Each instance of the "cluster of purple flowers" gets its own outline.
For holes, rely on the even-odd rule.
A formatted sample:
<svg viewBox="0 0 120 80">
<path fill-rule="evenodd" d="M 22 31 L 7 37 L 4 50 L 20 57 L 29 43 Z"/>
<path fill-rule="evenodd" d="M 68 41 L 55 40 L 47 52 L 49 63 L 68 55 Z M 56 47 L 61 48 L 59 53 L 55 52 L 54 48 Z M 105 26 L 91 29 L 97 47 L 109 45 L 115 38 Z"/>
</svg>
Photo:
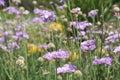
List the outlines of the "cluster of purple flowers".
<svg viewBox="0 0 120 80">
<path fill-rule="evenodd" d="M 19 40 L 25 39 L 23 38 L 28 39 L 29 37 L 29 35 L 27 33 L 23 32 L 22 31 L 22 26 L 18 26 L 14 28 L 14 31 L 10 29 L 9 30 L 5 30 L 5 31 L 2 29 L 0 29 L 0 31 L 2 34 L 0 36 L 0 46 L 4 51 L 8 51 L 9 52 L 14 50 L 19 49 L 19 46 L 17 42 Z"/>
<path fill-rule="evenodd" d="M 70 64 L 66 64 L 62 67 L 58 67 L 57 70 L 57 74 L 63 73 L 74 72 L 75 72 L 76 68 L 76 66 Z"/>
<path fill-rule="evenodd" d="M 44 55 L 43 54 L 43 58 L 44 58 L 48 60 L 56 59 L 63 58 L 68 58 L 69 57 L 68 52 L 69 51 L 59 50 L 57 51 L 49 52 Z"/>
<path fill-rule="evenodd" d="M 104 58 L 92 60 L 94 61 L 92 62 L 94 66 L 95 65 L 102 64 L 111 65 L 112 63 L 112 58 L 108 57 L 106 57 Z"/>
<path fill-rule="evenodd" d="M 6 11 L 10 14 L 14 14 L 19 15 L 21 14 L 20 11 L 15 8 L 16 7 L 11 6 L 9 7 L 8 7 L 4 10 Z"/>
<path fill-rule="evenodd" d="M 93 40 L 88 40 L 81 43 L 81 45 L 80 49 L 83 50 L 94 50 L 96 48 L 95 43 L 96 40 L 95 39 Z"/>
<path fill-rule="evenodd" d="M 113 52 L 116 53 L 120 52 L 120 46 L 117 46 L 114 50 Z"/>
<path fill-rule="evenodd" d="M 41 21 L 46 22 L 55 20 L 55 12 L 51 11 L 43 10 L 38 9 L 34 9 L 34 14 L 41 16 L 37 18 L 35 18 L 31 21 L 36 22 L 37 22 Z"/>
<path fill-rule="evenodd" d="M 70 22 L 70 26 L 73 26 L 77 29 L 83 30 L 88 26 L 92 26 L 92 23 L 84 21 L 81 22 L 73 21 L 74 22 Z"/>
<path fill-rule="evenodd" d="M 0 0 L 0 6 L 4 6 L 5 4 L 4 0 Z"/>
<path fill-rule="evenodd" d="M 94 18 L 93 17 L 98 14 L 98 10 L 96 8 L 95 10 L 91 10 L 88 14 L 88 17 Z"/>
<path fill-rule="evenodd" d="M 120 38 L 120 34 L 113 34 L 109 36 L 105 39 L 106 44 L 107 43 L 111 42 L 114 43 L 116 39 Z"/>
</svg>

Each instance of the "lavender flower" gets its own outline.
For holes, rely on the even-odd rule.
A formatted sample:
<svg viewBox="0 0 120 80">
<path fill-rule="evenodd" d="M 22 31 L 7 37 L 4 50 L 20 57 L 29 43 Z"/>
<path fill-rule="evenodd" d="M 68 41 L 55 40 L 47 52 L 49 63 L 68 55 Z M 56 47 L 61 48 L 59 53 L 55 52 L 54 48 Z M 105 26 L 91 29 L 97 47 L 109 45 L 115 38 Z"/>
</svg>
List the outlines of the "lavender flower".
<svg viewBox="0 0 120 80">
<path fill-rule="evenodd" d="M 42 22 L 40 18 L 38 17 L 36 17 L 32 19 L 32 22 L 35 23 Z"/>
<path fill-rule="evenodd" d="M 81 43 L 81 48 L 79 49 L 84 50 L 94 50 L 96 47 L 94 43 L 95 43 L 95 40 L 88 40 Z"/>
<path fill-rule="evenodd" d="M 3 36 L 1 36 L 0 39 L 0 44 L 4 42 L 5 41 L 5 37 Z"/>
<path fill-rule="evenodd" d="M 98 14 L 98 10 L 96 8 L 95 10 L 91 10 L 88 14 L 88 16 L 92 18 L 96 15 Z"/>
<path fill-rule="evenodd" d="M 116 39 L 120 38 L 120 34 L 113 34 L 115 35 L 111 35 L 109 36 L 105 39 L 106 43 L 110 42 L 114 43 Z"/>
<path fill-rule="evenodd" d="M 20 11 L 18 11 L 15 7 L 9 6 L 11 7 L 8 7 L 5 9 L 8 13 L 13 14 L 20 15 L 21 14 Z"/>
<path fill-rule="evenodd" d="M 20 48 L 18 44 L 16 43 L 18 42 L 9 42 L 7 45 L 8 50 L 11 51 L 15 50 Z"/>
<path fill-rule="evenodd" d="M 92 26 L 92 23 L 87 22 L 85 21 L 81 22 L 77 22 L 73 21 L 74 22 L 70 22 L 70 26 L 74 26 L 76 29 L 80 29 L 83 30 L 88 26 Z"/>
<path fill-rule="evenodd" d="M 78 7 L 77 8 L 73 8 L 70 12 L 74 14 L 75 13 L 77 13 L 82 9 Z"/>
<path fill-rule="evenodd" d="M 61 58 L 68 58 L 68 51 L 60 50 L 57 51 L 49 52 L 44 55 L 43 58 L 47 59 L 48 60 L 56 59 Z"/>
<path fill-rule="evenodd" d="M 20 31 L 22 28 L 22 26 L 17 26 L 16 28 L 15 26 L 15 31 Z"/>
<path fill-rule="evenodd" d="M 61 0 L 58 2 L 62 3 L 66 0 Z"/>
<path fill-rule="evenodd" d="M 57 9 L 62 10 L 64 9 L 64 6 L 57 6 Z"/>
<path fill-rule="evenodd" d="M 74 72 L 75 72 L 76 68 L 76 66 L 70 64 L 66 64 L 62 67 L 58 67 L 57 70 L 57 74 L 63 73 Z"/>
<path fill-rule="evenodd" d="M 12 30 L 8 30 L 3 33 L 4 36 L 8 36 L 12 34 L 13 34 Z"/>
<path fill-rule="evenodd" d="M 120 46 L 117 46 L 114 50 L 113 52 L 116 53 L 120 52 Z"/>
<path fill-rule="evenodd" d="M 4 6 L 5 4 L 4 0 L 0 0 L 0 6 Z"/>
<path fill-rule="evenodd" d="M 93 62 L 92 61 L 93 65 L 102 64 L 111 65 L 112 63 L 112 58 L 108 57 L 106 57 L 104 58 L 92 60 L 94 61 Z"/>
<path fill-rule="evenodd" d="M 45 10 L 41 10 L 36 8 L 35 10 L 34 8 L 34 12 L 35 14 L 40 16 L 40 18 L 36 20 L 39 20 L 40 19 L 44 22 L 52 21 L 55 20 L 55 12 L 50 11 L 52 12 Z"/>
</svg>

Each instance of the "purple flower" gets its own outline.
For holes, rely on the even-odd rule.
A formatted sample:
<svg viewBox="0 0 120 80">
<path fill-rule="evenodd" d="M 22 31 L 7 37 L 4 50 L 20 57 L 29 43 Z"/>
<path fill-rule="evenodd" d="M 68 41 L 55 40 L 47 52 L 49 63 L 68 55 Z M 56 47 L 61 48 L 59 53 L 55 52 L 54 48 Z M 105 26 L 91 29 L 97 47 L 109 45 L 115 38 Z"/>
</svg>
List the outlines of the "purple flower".
<svg viewBox="0 0 120 80">
<path fill-rule="evenodd" d="M 95 40 L 88 40 L 83 42 L 82 41 L 80 49 L 83 50 L 94 50 L 96 47 L 94 43 L 95 43 Z"/>
<path fill-rule="evenodd" d="M 17 26 L 15 29 L 15 31 L 20 31 L 22 28 L 22 26 Z"/>
<path fill-rule="evenodd" d="M 50 12 L 46 11 L 44 14 L 44 15 L 41 16 L 40 19 L 45 22 L 51 21 L 55 20 L 55 13 L 54 12 Z"/>
<path fill-rule="evenodd" d="M 58 2 L 62 3 L 66 0 L 61 0 Z"/>
<path fill-rule="evenodd" d="M 35 11 L 34 12 L 35 14 L 40 16 L 40 18 L 36 18 L 37 21 L 42 20 L 40 21 L 46 22 L 55 20 L 55 12 L 51 11 L 43 10 L 41 10 L 37 8 L 33 10 Z M 35 20 L 34 19 L 34 21 L 35 21 Z"/>
<path fill-rule="evenodd" d="M 112 58 L 108 57 L 104 57 L 106 58 L 97 59 L 93 60 L 92 64 L 93 62 L 93 65 L 101 64 L 105 64 L 110 65 L 112 64 Z"/>
<path fill-rule="evenodd" d="M 50 47 L 47 45 L 40 45 L 39 47 L 43 49 L 48 49 Z"/>
<path fill-rule="evenodd" d="M 57 74 L 63 73 L 74 72 L 75 72 L 76 68 L 76 66 L 70 64 L 66 64 L 62 67 L 58 67 L 57 70 Z"/>
<path fill-rule="evenodd" d="M 18 42 L 9 42 L 7 45 L 8 50 L 10 51 L 15 50 L 20 48 L 18 44 L 16 43 Z"/>
<path fill-rule="evenodd" d="M 120 52 L 120 46 L 117 46 L 114 50 L 113 52 L 116 53 Z"/>
<path fill-rule="evenodd" d="M 68 51 L 60 50 L 57 51 L 49 52 L 44 55 L 43 54 L 43 58 L 47 59 L 48 60 L 56 59 L 61 58 L 68 58 L 69 54 L 68 56 Z"/>
<path fill-rule="evenodd" d="M 0 6 L 4 6 L 5 4 L 4 0 L 0 0 Z"/>
<path fill-rule="evenodd" d="M 57 6 L 57 9 L 62 10 L 64 9 L 64 6 Z"/>
<path fill-rule="evenodd" d="M 21 14 L 20 11 L 18 11 L 15 7 L 9 6 L 11 7 L 8 7 L 5 9 L 8 13 L 13 14 L 20 15 Z"/>
<path fill-rule="evenodd" d="M 87 22 L 85 21 L 81 22 L 77 22 L 73 21 L 74 22 L 70 22 L 70 26 L 74 26 L 76 29 L 80 29 L 83 30 L 88 26 L 92 26 L 92 23 Z"/>
<path fill-rule="evenodd" d="M 105 50 L 110 50 L 110 46 L 108 45 L 107 45 L 102 48 Z"/>
<path fill-rule="evenodd" d="M 106 43 L 110 42 L 114 43 L 116 39 L 120 38 L 120 34 L 113 34 L 115 35 L 111 35 L 109 36 L 105 39 Z"/>
<path fill-rule="evenodd" d="M 40 18 L 38 17 L 36 17 L 32 19 L 32 22 L 35 23 L 42 22 Z"/>
<path fill-rule="evenodd" d="M 5 37 L 3 36 L 1 36 L 0 39 L 0 44 L 4 42 L 5 41 Z"/>
<path fill-rule="evenodd" d="M 27 33 L 23 33 L 23 38 L 29 39 L 29 35 Z"/>
<path fill-rule="evenodd" d="M 70 12 L 74 14 L 75 13 L 77 13 L 82 9 L 78 7 L 77 8 L 73 8 Z"/>
<path fill-rule="evenodd" d="M 91 10 L 88 14 L 88 17 L 94 18 L 93 17 L 98 14 L 98 10 L 96 8 L 95 10 Z"/>
<path fill-rule="evenodd" d="M 8 52 L 7 47 L 4 45 L 0 45 L 0 48 L 3 49 L 3 50 Z"/>
<path fill-rule="evenodd" d="M 12 34 L 13 34 L 12 30 L 8 30 L 3 33 L 4 36 L 8 36 Z"/>
</svg>

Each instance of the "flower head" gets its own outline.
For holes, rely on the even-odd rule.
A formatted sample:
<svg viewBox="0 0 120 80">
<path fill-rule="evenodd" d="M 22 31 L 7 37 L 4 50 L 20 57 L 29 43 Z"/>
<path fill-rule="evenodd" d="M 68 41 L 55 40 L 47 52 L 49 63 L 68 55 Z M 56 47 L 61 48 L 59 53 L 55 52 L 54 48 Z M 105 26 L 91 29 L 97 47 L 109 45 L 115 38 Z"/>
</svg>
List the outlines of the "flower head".
<svg viewBox="0 0 120 80">
<path fill-rule="evenodd" d="M 92 64 L 93 62 L 93 65 L 101 64 L 105 64 L 110 65 L 112 64 L 112 58 L 108 57 L 104 57 L 106 58 L 97 59 L 93 60 Z"/>
<path fill-rule="evenodd" d="M 4 0 L 0 0 L 0 6 L 4 6 L 5 4 Z"/>
<path fill-rule="evenodd" d="M 43 54 L 43 58 L 44 58 L 48 60 L 56 59 L 63 58 L 68 58 L 69 57 L 68 52 L 69 51 L 59 50 L 57 51 L 49 52 L 44 55 Z"/>
<path fill-rule="evenodd" d="M 76 68 L 76 66 L 70 64 L 66 64 L 62 67 L 58 67 L 57 70 L 57 74 L 63 73 L 74 72 L 75 72 Z"/>
<path fill-rule="evenodd" d="M 88 40 L 81 43 L 81 48 L 79 49 L 84 50 L 94 50 L 96 47 L 94 43 L 95 43 L 95 40 Z"/>
<path fill-rule="evenodd" d="M 88 14 L 88 17 L 94 18 L 93 17 L 98 14 L 98 10 L 96 8 L 95 10 L 91 10 Z"/>
</svg>

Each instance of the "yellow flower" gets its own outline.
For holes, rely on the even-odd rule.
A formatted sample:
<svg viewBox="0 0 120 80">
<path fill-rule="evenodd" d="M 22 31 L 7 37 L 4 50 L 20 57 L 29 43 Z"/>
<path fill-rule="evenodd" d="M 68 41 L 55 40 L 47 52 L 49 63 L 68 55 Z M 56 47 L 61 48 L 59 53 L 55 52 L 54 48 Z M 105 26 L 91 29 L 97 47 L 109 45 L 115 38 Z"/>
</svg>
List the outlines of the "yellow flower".
<svg viewBox="0 0 120 80">
<path fill-rule="evenodd" d="M 102 54 L 105 55 L 107 54 L 107 51 L 104 49 L 102 49 Z M 101 49 L 99 48 L 95 50 L 95 53 L 101 52 Z"/>
<path fill-rule="evenodd" d="M 27 46 L 28 52 L 31 53 L 43 52 L 43 50 L 37 46 L 38 45 L 28 43 Z"/>
<path fill-rule="evenodd" d="M 73 61 L 79 59 L 79 55 L 75 52 L 71 53 L 73 52 L 69 52 L 69 58 Z"/>
<path fill-rule="evenodd" d="M 51 31 L 58 31 L 63 32 L 63 25 L 62 24 L 53 22 L 53 23 L 50 24 L 49 29 Z"/>
</svg>

